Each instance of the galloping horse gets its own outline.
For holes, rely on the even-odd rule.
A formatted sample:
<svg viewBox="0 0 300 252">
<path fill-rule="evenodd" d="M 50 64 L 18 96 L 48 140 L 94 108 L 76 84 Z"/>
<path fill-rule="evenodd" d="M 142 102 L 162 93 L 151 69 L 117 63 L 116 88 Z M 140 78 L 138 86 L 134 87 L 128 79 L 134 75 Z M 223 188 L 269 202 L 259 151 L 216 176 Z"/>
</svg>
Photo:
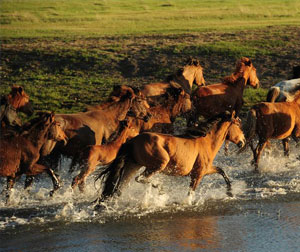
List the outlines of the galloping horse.
<svg viewBox="0 0 300 252">
<path fill-rule="evenodd" d="M 2 131 L 5 128 L 9 127 L 13 128 L 17 128 L 21 126 L 21 121 L 17 115 L 17 112 L 22 112 L 30 116 L 31 115 L 33 114 L 33 109 L 31 104 L 29 100 L 29 97 L 22 87 L 18 86 L 12 86 L 11 88 L 11 92 L 7 95 L 1 98 L 0 117 L 1 127 Z"/>
<path fill-rule="evenodd" d="M 52 179 L 54 188 L 52 192 L 59 188 L 59 183 L 53 171 L 47 167 L 36 164 L 40 156 L 40 149 L 47 139 L 52 139 L 56 141 L 66 140 L 66 136 L 55 120 L 54 113 L 41 113 L 39 117 L 32 120 L 30 126 L 20 134 L 10 135 L 5 135 L 0 138 L 1 145 L 0 152 L 0 176 L 7 177 L 7 201 L 8 201 L 11 188 L 14 186 L 15 180 L 23 174 L 30 175 L 34 175 L 46 171 Z"/>
<path fill-rule="evenodd" d="M 228 190 L 232 187 L 227 176 L 220 167 L 213 166 L 213 161 L 224 141 L 231 124 L 235 123 L 234 115 L 222 115 L 214 118 L 210 132 L 201 137 L 178 137 L 164 134 L 148 132 L 143 133 L 130 140 L 122 146 L 116 158 L 110 166 L 99 175 L 98 179 L 105 177 L 104 182 L 104 187 L 99 202 L 113 196 L 116 192 L 120 193 L 123 188 L 142 166 L 147 167 L 140 176 L 136 177 L 136 181 L 144 183 L 154 174 L 160 172 L 168 175 L 179 176 L 184 176 L 188 175 L 191 177 L 190 192 L 194 192 L 197 186 L 205 175 L 216 173 L 221 174 L 225 180 Z"/>
<path fill-rule="evenodd" d="M 229 76 L 224 78 L 223 82 L 218 84 L 214 84 L 202 87 L 198 87 L 192 94 L 192 102 L 194 106 L 194 110 L 191 116 L 190 121 L 197 120 L 200 115 L 206 117 L 204 118 L 209 118 L 219 114 L 225 111 L 236 111 L 236 115 L 238 115 L 243 105 L 243 94 L 245 86 L 248 84 L 253 87 L 258 88 L 259 86 L 259 81 L 256 74 L 256 70 L 251 61 L 251 60 L 243 56 L 237 63 L 235 72 Z"/>
<path fill-rule="evenodd" d="M 86 179 L 91 173 L 95 171 L 96 166 L 101 165 L 107 165 L 112 162 L 115 158 L 119 149 L 123 143 L 125 143 L 127 139 L 130 139 L 134 137 L 139 134 L 134 125 L 134 120 L 128 120 L 120 123 L 122 124 L 119 130 L 120 132 L 118 137 L 113 141 L 109 143 L 102 145 L 94 145 L 88 146 L 83 150 L 81 151 L 79 155 L 73 158 L 70 168 L 70 172 L 72 172 L 76 164 L 79 164 L 81 171 L 77 176 L 75 176 L 72 182 L 72 187 L 73 189 L 78 185 L 80 191 L 83 191 L 84 189 Z"/>
<path fill-rule="evenodd" d="M 189 59 L 184 67 L 178 70 L 176 74 L 169 76 L 165 82 L 161 82 L 148 84 L 143 87 L 142 92 L 146 97 L 150 97 L 157 96 L 164 94 L 170 86 L 182 87 L 187 94 L 191 94 L 192 88 L 193 83 L 199 86 L 205 85 L 205 81 L 203 75 L 203 69 L 200 64 L 198 60 L 193 59 Z"/>
<path fill-rule="evenodd" d="M 293 67 L 293 74 L 292 79 L 282 81 L 276 84 L 269 89 L 266 100 L 268 102 L 276 102 L 293 101 L 296 95 L 300 89 L 300 66 L 297 66 Z M 285 141 L 286 148 L 288 149 L 289 141 L 288 137 Z"/>
<path fill-rule="evenodd" d="M 57 144 L 56 145 L 50 141 L 45 145 L 48 150 L 54 148 L 49 156 L 53 164 L 57 166 L 59 158 L 61 154 L 71 158 L 77 155 L 79 151 L 80 151 L 89 145 L 99 145 L 103 143 L 103 141 L 108 141 L 111 135 L 116 132 L 120 125 L 120 121 L 123 121 L 128 115 L 133 116 L 147 121 L 150 117 L 148 111 L 149 106 L 147 102 L 140 93 L 128 86 L 117 86 L 113 91 L 111 96 L 107 102 L 98 106 L 91 108 L 86 112 L 81 112 L 73 114 L 56 114 L 56 120 L 60 123 L 68 138 L 69 139 L 67 145 Z"/>
<path fill-rule="evenodd" d="M 273 103 L 263 102 L 253 106 L 248 113 L 247 121 L 246 125 L 245 132 L 247 143 L 240 151 L 241 153 L 249 143 L 253 153 L 254 159 L 255 171 L 259 170 L 258 169 L 258 165 L 261 154 L 267 143 L 269 139 L 282 139 L 284 150 L 284 154 L 287 155 L 289 154 L 289 148 L 287 144 L 287 137 L 292 136 L 296 141 L 300 136 L 300 92 L 298 92 L 294 101 L 290 102 L 281 102 Z M 258 145 L 254 149 L 253 139 L 256 134 L 259 139 Z"/>
<path fill-rule="evenodd" d="M 191 108 L 190 96 L 184 92 L 182 88 L 172 88 L 167 89 L 166 96 L 167 96 L 165 104 L 156 106 L 149 109 L 151 116 L 148 122 L 131 117 L 127 119 L 126 127 L 121 129 L 121 132 L 118 138 L 113 142 L 103 145 L 95 145 L 86 147 L 80 154 L 73 158 L 70 168 L 73 172 L 73 167 L 77 164 L 79 164 L 82 172 L 73 179 L 72 186 L 74 188 L 78 185 L 80 190 L 83 191 L 85 181 L 87 176 L 93 172 L 98 165 L 106 165 L 112 162 L 115 158 L 122 144 L 126 142 L 126 140 L 136 136 L 140 132 L 156 129 L 157 130 L 158 126 L 163 126 L 163 130 L 174 121 L 175 117 L 182 113 L 189 111 Z"/>
</svg>

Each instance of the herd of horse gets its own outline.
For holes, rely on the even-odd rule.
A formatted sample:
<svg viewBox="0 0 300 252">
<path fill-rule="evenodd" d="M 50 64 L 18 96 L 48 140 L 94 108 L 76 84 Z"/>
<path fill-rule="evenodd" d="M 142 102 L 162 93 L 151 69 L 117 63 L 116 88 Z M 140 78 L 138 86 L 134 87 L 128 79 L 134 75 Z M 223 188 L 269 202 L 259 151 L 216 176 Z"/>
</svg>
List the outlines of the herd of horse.
<svg viewBox="0 0 300 252">
<path fill-rule="evenodd" d="M 258 171 L 258 165 L 261 154 L 270 139 L 282 139 L 285 156 L 289 153 L 288 141 L 291 136 L 296 142 L 300 135 L 300 67 L 294 67 L 293 79 L 278 83 L 270 89 L 266 101 L 255 105 L 249 110 L 246 120 L 242 123 L 239 116 L 243 103 L 243 93 L 247 85 L 258 89 L 259 82 L 253 62 L 248 58 L 243 57 L 237 61 L 235 72 L 223 79 L 221 83 L 206 85 L 203 75 L 203 69 L 198 60 L 189 59 L 185 66 L 169 77 L 163 82 L 151 83 L 139 88 L 123 85 L 115 86 L 106 101 L 101 104 L 87 108 L 87 111 L 70 114 L 61 114 L 50 112 L 34 112 L 28 96 L 21 86 L 12 86 L 11 92 L 1 98 L 0 176 L 7 178 L 6 201 L 9 202 L 10 192 L 18 178 L 25 174 L 25 188 L 31 186 L 36 175 L 45 172 L 51 177 L 53 184 L 51 195 L 60 188 L 60 177 L 56 174 L 60 159 L 64 156 L 72 160 L 69 171 L 72 172 L 79 167 L 80 171 L 72 180 L 72 189 L 78 187 L 80 191 L 84 191 L 87 177 L 94 172 L 97 166 L 102 166 L 96 180 L 102 180 L 103 190 L 97 201 L 99 203 L 120 194 L 133 177 L 140 183 L 151 183 L 151 176 L 157 173 L 162 173 L 174 176 L 190 176 L 191 180 L 189 194 L 193 194 L 204 175 L 217 173 L 224 177 L 227 187 L 227 194 L 231 194 L 231 182 L 221 167 L 214 166 L 213 162 L 223 143 L 230 141 L 238 145 L 241 153 L 249 145 L 253 152 L 255 171 Z M 185 134 L 175 135 L 174 125 L 175 119 L 180 116 L 186 120 Z M 18 115 L 19 111 L 29 115 L 35 114 L 34 118 L 23 124 Z M 254 147 L 256 135 L 259 143 Z M 145 167 L 142 173 L 138 173 L 141 167 Z"/>
</svg>

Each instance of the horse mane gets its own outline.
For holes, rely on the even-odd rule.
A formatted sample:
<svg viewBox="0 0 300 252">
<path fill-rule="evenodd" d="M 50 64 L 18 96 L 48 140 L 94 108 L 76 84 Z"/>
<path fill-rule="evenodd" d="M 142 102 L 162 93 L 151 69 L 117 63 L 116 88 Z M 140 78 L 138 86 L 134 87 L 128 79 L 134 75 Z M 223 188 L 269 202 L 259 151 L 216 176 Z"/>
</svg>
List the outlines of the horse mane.
<svg viewBox="0 0 300 252">
<path fill-rule="evenodd" d="M 186 62 L 184 66 L 179 68 L 176 72 L 175 74 L 172 74 L 166 77 L 165 81 L 168 82 L 174 81 L 176 84 L 176 77 L 178 77 L 182 75 L 184 71 L 185 68 L 189 66 L 193 66 L 200 67 L 202 68 L 200 64 L 200 61 L 197 59 L 190 57 L 189 57 Z"/>
<path fill-rule="evenodd" d="M 237 61 L 236 66 L 235 72 L 233 73 L 229 76 L 224 77 L 222 81 L 224 84 L 231 85 L 235 85 L 242 76 L 246 67 L 252 66 L 252 62 L 249 58 L 245 57 L 242 57 L 241 59 Z"/>
<path fill-rule="evenodd" d="M 38 131 L 42 128 L 44 123 L 45 123 L 45 116 L 49 116 L 53 113 L 49 112 L 39 112 L 38 115 L 38 117 L 36 117 L 27 122 L 22 126 L 20 135 L 25 136 L 31 135 L 33 131 Z"/>
<path fill-rule="evenodd" d="M 294 100 L 296 103 L 300 103 L 300 90 L 296 91 Z"/>
</svg>

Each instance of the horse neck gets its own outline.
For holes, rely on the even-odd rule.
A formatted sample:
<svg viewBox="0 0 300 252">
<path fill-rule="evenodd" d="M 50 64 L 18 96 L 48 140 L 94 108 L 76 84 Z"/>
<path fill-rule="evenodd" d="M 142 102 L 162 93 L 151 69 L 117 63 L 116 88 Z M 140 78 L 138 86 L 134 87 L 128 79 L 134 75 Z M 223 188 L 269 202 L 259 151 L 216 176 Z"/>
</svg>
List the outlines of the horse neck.
<svg viewBox="0 0 300 252">
<path fill-rule="evenodd" d="M 106 146 L 113 149 L 114 150 L 118 150 L 121 146 L 122 144 L 126 142 L 127 138 L 129 137 L 130 131 L 131 129 L 129 127 L 125 127 L 121 132 L 119 136 L 117 137 L 115 141 L 111 142 L 106 145 L 102 145 L 105 146 Z"/>
<path fill-rule="evenodd" d="M 14 96 L 14 97 L 10 94 L 8 95 L 7 96 L 7 100 L 10 105 L 15 109 L 18 110 L 16 109 L 20 109 L 20 105 L 21 99 L 19 96 Z"/>
<path fill-rule="evenodd" d="M 37 148 L 40 149 L 42 146 L 47 140 L 47 134 L 50 128 L 51 124 L 41 126 L 41 123 L 37 123 L 39 124 L 33 126 L 24 136 L 26 139 L 30 140 L 33 145 Z"/>
<path fill-rule="evenodd" d="M 130 105 L 131 104 L 129 99 L 126 99 L 126 100 L 118 102 L 115 103 L 105 109 L 106 110 L 110 112 L 113 116 L 115 120 L 116 121 L 118 122 L 125 119 L 127 112 L 129 111 Z M 122 117 L 119 116 L 122 115 Z"/>
<path fill-rule="evenodd" d="M 170 123 L 172 122 L 171 117 L 171 110 L 170 105 L 166 106 L 162 105 L 161 105 L 150 108 L 150 110 L 151 116 L 148 122 L 145 122 L 141 120 L 137 120 L 141 123 L 140 127 L 143 131 L 148 130 L 152 128 L 154 124 L 159 123 Z"/>
<path fill-rule="evenodd" d="M 210 145 L 210 147 L 213 154 L 213 157 L 215 157 L 219 150 L 222 146 L 226 138 L 231 122 L 230 121 L 226 121 L 224 122 L 220 122 L 215 124 L 213 128 L 205 137 L 210 143 L 207 147 L 208 149 Z"/>
</svg>

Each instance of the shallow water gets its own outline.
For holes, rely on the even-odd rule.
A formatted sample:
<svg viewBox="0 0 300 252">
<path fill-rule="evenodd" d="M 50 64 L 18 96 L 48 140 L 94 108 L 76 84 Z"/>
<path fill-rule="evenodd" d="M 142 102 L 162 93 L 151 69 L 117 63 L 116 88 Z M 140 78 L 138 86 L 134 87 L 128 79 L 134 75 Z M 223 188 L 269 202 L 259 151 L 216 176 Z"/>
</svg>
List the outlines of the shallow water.
<svg viewBox="0 0 300 252">
<path fill-rule="evenodd" d="M 90 202 L 96 198 L 100 189 L 99 182 L 94 185 L 93 178 L 89 178 L 86 192 L 82 194 L 77 191 L 70 191 L 70 185 L 73 175 L 67 174 L 69 160 L 64 161 L 59 171 L 64 185 L 52 199 L 48 195 L 52 185 L 48 177 L 41 175 L 28 193 L 22 190 L 24 179 L 18 182 L 13 192 L 10 205 L 6 207 L 3 194 L 0 200 L 0 251 L 201 251 L 298 251 L 300 244 L 300 182 L 300 164 L 299 155 L 295 145 L 291 143 L 291 153 L 289 158 L 283 157 L 281 145 L 273 145 L 273 150 L 264 152 L 260 165 L 261 172 L 257 174 L 253 173 L 253 168 L 250 164 L 252 157 L 249 150 L 239 156 L 235 154 L 235 147 L 231 145 L 231 155 L 225 157 L 222 148 L 214 163 L 224 169 L 232 182 L 233 197 L 227 196 L 225 183 L 222 177 L 218 174 L 205 177 L 197 189 L 193 199 L 187 197 L 189 177 L 178 178 L 155 174 L 153 181 L 164 185 L 162 192 L 148 185 L 137 184 L 134 180 L 124 191 L 121 197 L 105 204 L 100 211 L 95 211 Z M 1 184 L 6 185 L 3 178 Z"/>
</svg>

